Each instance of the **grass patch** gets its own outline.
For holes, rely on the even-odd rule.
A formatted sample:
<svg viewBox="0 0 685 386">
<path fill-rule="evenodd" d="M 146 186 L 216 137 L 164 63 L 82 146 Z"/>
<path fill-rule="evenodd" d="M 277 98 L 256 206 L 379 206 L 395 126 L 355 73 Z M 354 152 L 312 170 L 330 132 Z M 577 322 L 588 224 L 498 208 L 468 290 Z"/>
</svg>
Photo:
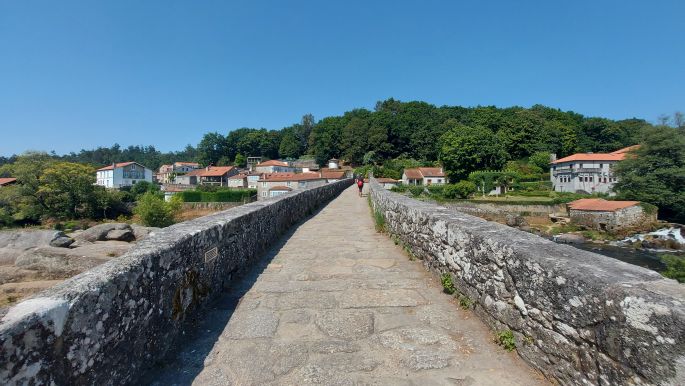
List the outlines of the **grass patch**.
<svg viewBox="0 0 685 386">
<path fill-rule="evenodd" d="M 456 290 L 452 281 L 452 277 L 449 273 L 445 273 L 441 275 L 441 281 L 443 288 L 443 292 L 444 292 L 448 294 L 453 294 L 457 291 Z"/>
<path fill-rule="evenodd" d="M 680 256 L 672 255 L 662 255 L 661 260 L 666 266 L 666 270 L 660 273 L 665 277 L 677 280 L 680 283 L 685 283 L 685 258 Z"/>
<path fill-rule="evenodd" d="M 473 300 L 471 299 L 467 296 L 463 294 L 459 294 L 458 297 L 458 301 L 461 308 L 465 310 L 471 309 L 473 306 Z"/>
<path fill-rule="evenodd" d="M 386 228 L 386 224 L 385 219 L 383 215 L 378 209 L 374 210 L 374 222 L 375 228 L 377 232 L 381 233 L 385 232 Z"/>
<path fill-rule="evenodd" d="M 497 332 L 496 337 L 496 343 L 498 344 L 508 351 L 513 351 L 516 347 L 515 338 L 511 330 L 505 330 Z"/>
</svg>

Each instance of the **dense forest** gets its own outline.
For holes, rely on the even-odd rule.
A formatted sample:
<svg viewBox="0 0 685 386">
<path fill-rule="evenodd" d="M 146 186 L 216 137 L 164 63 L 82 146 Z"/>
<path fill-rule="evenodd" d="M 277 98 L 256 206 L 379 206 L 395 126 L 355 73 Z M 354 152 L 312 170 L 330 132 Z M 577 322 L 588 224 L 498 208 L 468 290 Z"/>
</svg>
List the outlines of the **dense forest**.
<svg viewBox="0 0 685 386">
<path fill-rule="evenodd" d="M 561 157 L 577 152 L 593 152 L 610 151 L 636 143 L 639 133 L 651 124 L 641 119 L 614 120 L 592 117 L 538 105 L 527 108 L 519 107 L 499 108 L 492 106 L 484 107 L 436 106 L 423 102 L 405 102 L 389 99 L 377 103 L 374 110 L 355 109 L 340 116 L 326 117 L 316 122 L 312 115 L 305 115 L 299 123 L 277 130 L 242 128 L 223 133 L 207 133 L 196 147 L 189 145 L 181 151 L 164 153 L 152 146 L 131 146 L 123 148 L 117 144 L 60 156 L 53 153 L 52 157 L 71 162 L 79 162 L 99 166 L 122 161 L 137 161 L 155 170 L 162 164 L 180 160 L 197 161 L 205 165 L 233 164 L 238 156 L 239 161 L 248 156 L 261 156 L 267 158 L 297 158 L 305 155 L 315 157 L 321 165 L 334 156 L 356 165 L 383 162 L 390 159 L 403 158 L 425 161 L 439 161 L 441 146 L 440 138 L 447 132 L 470 128 L 479 129 L 496 141 L 506 160 L 515 160 L 527 157 L 539 151 L 554 153 Z M 0 165 L 12 161 L 12 157 L 0 157 Z"/>
</svg>

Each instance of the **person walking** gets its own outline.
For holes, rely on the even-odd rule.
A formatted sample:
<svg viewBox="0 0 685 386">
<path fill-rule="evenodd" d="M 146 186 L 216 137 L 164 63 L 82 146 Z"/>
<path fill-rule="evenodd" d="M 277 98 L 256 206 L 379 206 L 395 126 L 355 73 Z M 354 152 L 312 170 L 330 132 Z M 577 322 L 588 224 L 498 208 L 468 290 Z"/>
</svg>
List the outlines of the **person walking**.
<svg viewBox="0 0 685 386">
<path fill-rule="evenodd" d="M 362 197 L 362 192 L 364 184 L 364 179 L 361 177 L 360 176 L 357 180 L 357 186 L 359 190 L 359 197 Z"/>
</svg>

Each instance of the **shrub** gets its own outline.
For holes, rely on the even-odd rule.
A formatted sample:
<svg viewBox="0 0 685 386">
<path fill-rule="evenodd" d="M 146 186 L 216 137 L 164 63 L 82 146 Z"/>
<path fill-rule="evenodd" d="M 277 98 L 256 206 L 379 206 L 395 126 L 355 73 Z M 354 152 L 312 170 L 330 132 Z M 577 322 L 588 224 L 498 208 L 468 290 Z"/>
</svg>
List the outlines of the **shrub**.
<svg viewBox="0 0 685 386">
<path fill-rule="evenodd" d="M 443 196 L 449 199 L 462 198 L 466 198 L 475 192 L 476 188 L 475 184 L 469 181 L 463 180 L 455 184 L 446 185 L 443 192 Z"/>
<path fill-rule="evenodd" d="M 408 188 L 408 189 L 411 193 L 413 196 L 417 196 L 421 195 L 424 191 L 424 186 L 422 185 L 410 185 Z"/>
<path fill-rule="evenodd" d="M 666 270 L 662 272 L 662 275 L 668 278 L 674 279 L 681 283 L 685 283 L 685 257 L 681 257 L 673 255 L 662 255 L 661 260 L 666 266 Z"/>
<path fill-rule="evenodd" d="M 185 191 L 180 193 L 179 195 L 184 202 L 241 202 L 256 194 L 256 190 L 252 189 L 217 189 L 211 192 L 207 191 Z"/>
<path fill-rule="evenodd" d="M 463 294 L 459 294 L 458 299 L 460 307 L 465 310 L 472 308 L 473 304 L 473 300 L 472 300 L 467 296 Z"/>
<path fill-rule="evenodd" d="M 516 347 L 515 338 L 511 330 L 506 330 L 497 332 L 497 338 L 496 342 L 508 351 L 513 351 Z"/>
<path fill-rule="evenodd" d="M 374 210 L 374 217 L 375 227 L 376 231 L 380 233 L 385 231 L 385 219 L 381 211 L 377 210 Z"/>
<path fill-rule="evenodd" d="M 443 288 L 443 292 L 447 293 L 448 294 L 454 294 L 456 290 L 452 281 L 452 277 L 449 273 L 445 273 L 441 275 L 441 281 Z"/>
<path fill-rule="evenodd" d="M 175 196 L 173 197 L 171 202 L 165 202 L 163 198 L 159 195 L 151 192 L 147 192 L 141 196 L 134 210 L 134 212 L 145 226 L 164 227 L 171 225 L 176 221 L 176 214 L 180 211 L 181 205 L 180 199 Z"/>
</svg>

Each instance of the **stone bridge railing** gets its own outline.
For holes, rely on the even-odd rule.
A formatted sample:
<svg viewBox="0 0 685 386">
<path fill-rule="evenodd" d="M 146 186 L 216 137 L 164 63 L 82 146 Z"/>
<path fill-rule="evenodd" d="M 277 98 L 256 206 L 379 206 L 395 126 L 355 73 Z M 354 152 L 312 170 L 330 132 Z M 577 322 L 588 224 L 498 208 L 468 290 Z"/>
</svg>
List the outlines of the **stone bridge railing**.
<svg viewBox="0 0 685 386">
<path fill-rule="evenodd" d="M 384 215 L 386 230 L 397 238 L 435 274 L 449 273 L 458 291 L 473 301 L 475 312 L 495 331 L 513 331 L 519 355 L 550 378 L 564 385 L 685 385 L 685 285 L 661 277 L 658 273 L 596 254 L 558 244 L 528 233 L 432 204 L 422 202 L 385 190 L 373 180 L 370 184 L 373 208 Z"/>
<path fill-rule="evenodd" d="M 290 227 L 336 196 L 351 184 L 350 179 L 315 188 L 296 191 L 277 198 L 249 204 L 166 228 L 148 237 L 127 254 L 72 278 L 11 308 L 0 323 L 0 384 L 111 385 L 134 383 L 144 369 L 161 360 L 179 336 L 185 320 L 218 294 L 236 275 L 259 257 Z"/>
</svg>

